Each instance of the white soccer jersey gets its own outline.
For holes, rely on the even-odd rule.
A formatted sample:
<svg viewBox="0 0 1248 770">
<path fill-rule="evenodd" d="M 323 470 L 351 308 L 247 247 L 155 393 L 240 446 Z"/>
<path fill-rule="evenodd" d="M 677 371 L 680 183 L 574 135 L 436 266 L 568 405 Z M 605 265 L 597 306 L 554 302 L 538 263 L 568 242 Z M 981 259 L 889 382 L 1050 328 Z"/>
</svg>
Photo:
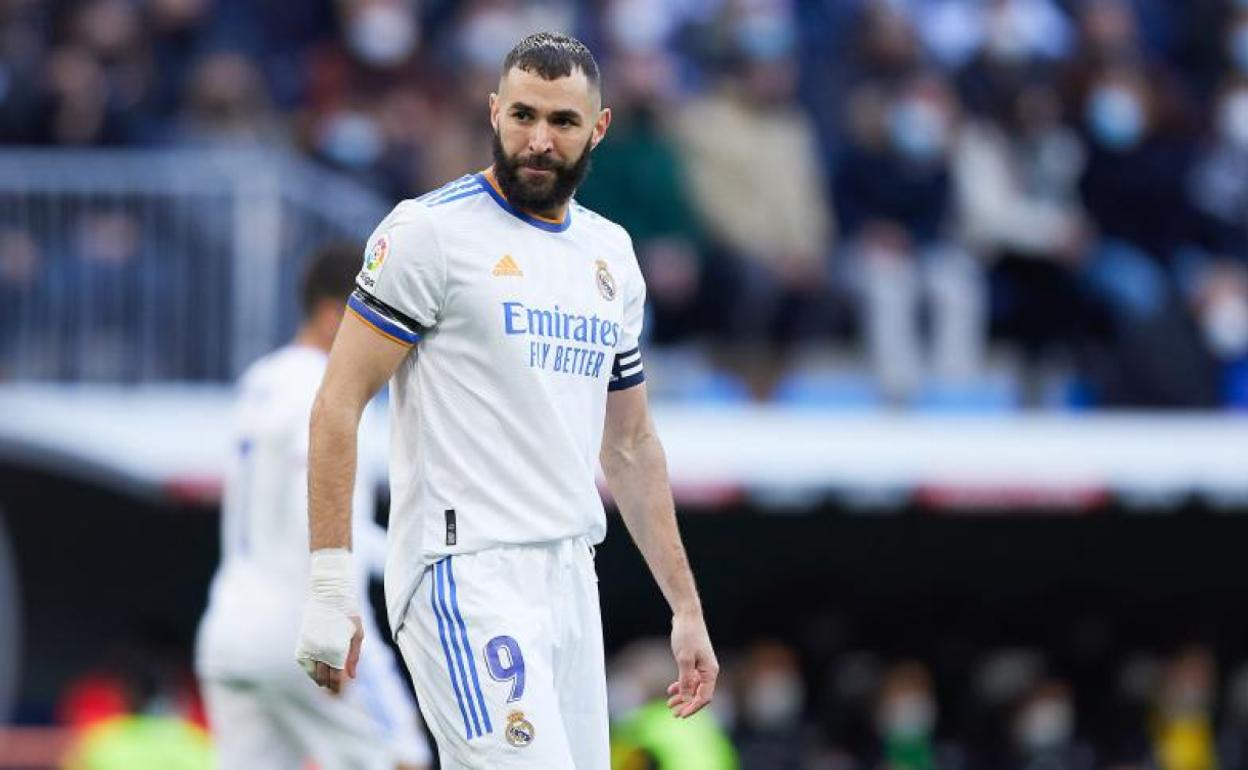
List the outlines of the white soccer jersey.
<svg viewBox="0 0 1248 770">
<path fill-rule="evenodd" d="M 371 576 L 380 573 L 385 551 L 385 532 L 372 520 L 375 498 L 370 480 L 357 477 L 353 506 L 353 541 L 362 624 L 372 642 L 363 646 L 357 679 L 348 684 L 346 697 L 336 698 L 316 688 L 293 658 L 308 581 L 307 470 L 309 417 L 327 362 L 327 354 L 315 348 L 290 345 L 259 359 L 241 378 L 231 429 L 234 450 L 226 473 L 223 499 L 221 558 L 196 643 L 196 670 L 205 686 L 222 768 L 301 767 L 310 756 L 322 767 L 393 768 L 397 761 L 425 763 L 429 754 L 412 699 L 390 648 L 380 638 L 367 593 Z"/>
<path fill-rule="evenodd" d="M 381 334 L 418 349 L 403 361 L 391 382 L 391 547 L 386 566 L 386 590 L 392 628 L 397 630 L 414 589 L 426 567 L 446 555 L 468 553 L 500 545 L 544 543 L 580 536 L 599 543 L 605 534 L 605 514 L 594 482 L 608 390 L 634 386 L 644 379 L 638 343 L 642 325 L 645 289 L 628 234 L 621 227 L 573 202 L 562 223 L 539 219 L 511 207 L 487 174 L 473 174 L 422 197 L 400 203 L 371 236 L 349 308 Z"/>
<path fill-rule="evenodd" d="M 233 451 L 225 476 L 222 512 L 221 562 L 213 582 L 197 655 L 201 675 L 261 679 L 290 670 L 308 579 L 307 468 L 309 416 L 328 360 L 324 351 L 291 344 L 256 361 L 241 377 L 231 428 Z M 371 483 L 359 477 L 355 486 L 353 540 L 362 593 L 384 559 L 384 532 L 372 521 L 375 499 Z M 373 628 L 372 613 L 364 612 L 366 628 Z M 367 596 L 362 594 L 360 607 L 368 609 Z"/>
</svg>

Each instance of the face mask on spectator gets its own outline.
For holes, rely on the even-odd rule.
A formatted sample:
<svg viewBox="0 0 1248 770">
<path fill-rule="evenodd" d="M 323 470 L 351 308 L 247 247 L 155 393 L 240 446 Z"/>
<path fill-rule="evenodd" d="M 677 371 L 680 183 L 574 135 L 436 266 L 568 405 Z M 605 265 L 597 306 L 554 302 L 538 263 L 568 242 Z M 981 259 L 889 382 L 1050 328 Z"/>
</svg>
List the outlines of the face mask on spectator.
<svg viewBox="0 0 1248 770">
<path fill-rule="evenodd" d="M 1248 25 L 1242 23 L 1232 31 L 1228 43 L 1228 52 L 1233 63 L 1240 72 L 1248 74 Z"/>
<path fill-rule="evenodd" d="M 1073 730 L 1073 714 L 1069 703 L 1063 700 L 1050 698 L 1031 703 L 1020 715 L 1015 727 L 1016 740 L 1023 749 L 1034 752 L 1049 750 L 1063 745 L 1069 741 Z"/>
<path fill-rule="evenodd" d="M 939 156 L 945 147 L 947 131 L 945 118 L 937 107 L 920 100 L 911 99 L 898 102 L 892 109 L 889 116 L 889 134 L 894 147 L 907 157 L 919 161 L 930 161 Z"/>
<path fill-rule="evenodd" d="M 379 158 L 383 150 L 383 142 L 380 130 L 373 119 L 361 113 L 349 112 L 341 112 L 330 117 L 319 133 L 318 146 L 322 154 L 334 162 L 344 167 L 360 169 L 369 167 Z"/>
<path fill-rule="evenodd" d="M 1248 150 L 1248 89 L 1240 89 L 1224 98 L 1218 113 L 1218 126 L 1224 140 L 1240 149 Z"/>
<path fill-rule="evenodd" d="M 791 725 L 799 718 L 804 696 L 802 683 L 793 675 L 781 672 L 770 672 L 759 675 L 747 694 L 744 704 L 744 715 L 753 726 L 766 729 L 771 728 L 779 728 Z"/>
<path fill-rule="evenodd" d="M 1203 314 L 1202 325 L 1206 342 L 1215 355 L 1226 360 L 1233 360 L 1248 352 L 1248 301 L 1240 294 L 1225 294 L 1215 299 Z M 1193 697 L 1196 704 L 1195 709 L 1199 710 L 1204 702 L 1197 697 Z"/>
<path fill-rule="evenodd" d="M 1116 86 L 1103 86 L 1096 89 L 1089 100 L 1087 110 L 1087 119 L 1092 133 L 1101 144 L 1116 150 L 1129 150 L 1141 140 L 1144 128 L 1144 114 L 1139 99 L 1129 90 Z"/>
<path fill-rule="evenodd" d="M 880 727 L 885 737 L 908 739 L 918 739 L 927 737 L 935 725 L 936 707 L 929 695 L 912 692 L 897 695 L 884 705 L 881 715 Z"/>
<path fill-rule="evenodd" d="M 365 63 L 380 67 L 392 66 L 405 61 L 415 48 L 417 40 L 415 20 L 412 13 L 404 6 L 385 4 L 374 4 L 368 6 L 352 20 L 348 32 L 348 42 L 353 52 Z"/>
</svg>

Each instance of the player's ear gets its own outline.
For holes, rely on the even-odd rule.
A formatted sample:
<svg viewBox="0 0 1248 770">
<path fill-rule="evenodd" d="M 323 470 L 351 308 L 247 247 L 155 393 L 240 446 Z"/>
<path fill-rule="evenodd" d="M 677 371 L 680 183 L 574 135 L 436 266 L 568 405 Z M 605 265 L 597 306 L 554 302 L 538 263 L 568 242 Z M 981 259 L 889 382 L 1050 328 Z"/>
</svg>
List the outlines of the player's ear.
<svg viewBox="0 0 1248 770">
<path fill-rule="evenodd" d="M 498 119 L 499 97 L 496 92 L 491 92 L 488 98 L 490 121 L 492 126 L 497 133 L 498 130 Z"/>
<path fill-rule="evenodd" d="M 595 122 L 593 132 L 591 139 L 591 149 L 596 147 L 602 140 L 605 136 L 612 119 L 612 114 L 610 108 L 604 108 L 599 111 L 598 117 Z"/>
</svg>

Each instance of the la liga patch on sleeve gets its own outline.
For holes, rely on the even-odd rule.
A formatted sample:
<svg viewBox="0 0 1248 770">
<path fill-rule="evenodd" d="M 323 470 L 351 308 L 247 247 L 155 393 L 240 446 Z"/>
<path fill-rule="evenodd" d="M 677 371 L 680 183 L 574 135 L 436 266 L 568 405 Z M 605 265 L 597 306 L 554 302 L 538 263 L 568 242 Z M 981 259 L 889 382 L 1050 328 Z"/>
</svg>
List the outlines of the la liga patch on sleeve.
<svg viewBox="0 0 1248 770">
<path fill-rule="evenodd" d="M 382 235 L 375 240 L 367 251 L 363 268 L 357 279 L 358 283 L 368 289 L 374 288 L 384 265 L 388 254 L 388 236 Z"/>
</svg>

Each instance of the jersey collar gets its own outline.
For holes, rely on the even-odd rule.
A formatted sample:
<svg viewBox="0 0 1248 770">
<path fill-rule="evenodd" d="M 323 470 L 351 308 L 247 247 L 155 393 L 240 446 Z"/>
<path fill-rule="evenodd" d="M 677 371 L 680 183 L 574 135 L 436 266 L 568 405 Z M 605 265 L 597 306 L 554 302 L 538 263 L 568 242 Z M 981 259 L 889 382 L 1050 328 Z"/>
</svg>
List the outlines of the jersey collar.
<svg viewBox="0 0 1248 770">
<path fill-rule="evenodd" d="M 484 188 L 501 208 L 524 222 L 547 232 L 564 232 L 570 227 L 572 219 L 572 206 L 569 205 L 562 222 L 536 216 L 520 210 L 510 204 L 499 189 L 493 175 L 486 172 L 478 172 L 475 176 Z"/>
</svg>

